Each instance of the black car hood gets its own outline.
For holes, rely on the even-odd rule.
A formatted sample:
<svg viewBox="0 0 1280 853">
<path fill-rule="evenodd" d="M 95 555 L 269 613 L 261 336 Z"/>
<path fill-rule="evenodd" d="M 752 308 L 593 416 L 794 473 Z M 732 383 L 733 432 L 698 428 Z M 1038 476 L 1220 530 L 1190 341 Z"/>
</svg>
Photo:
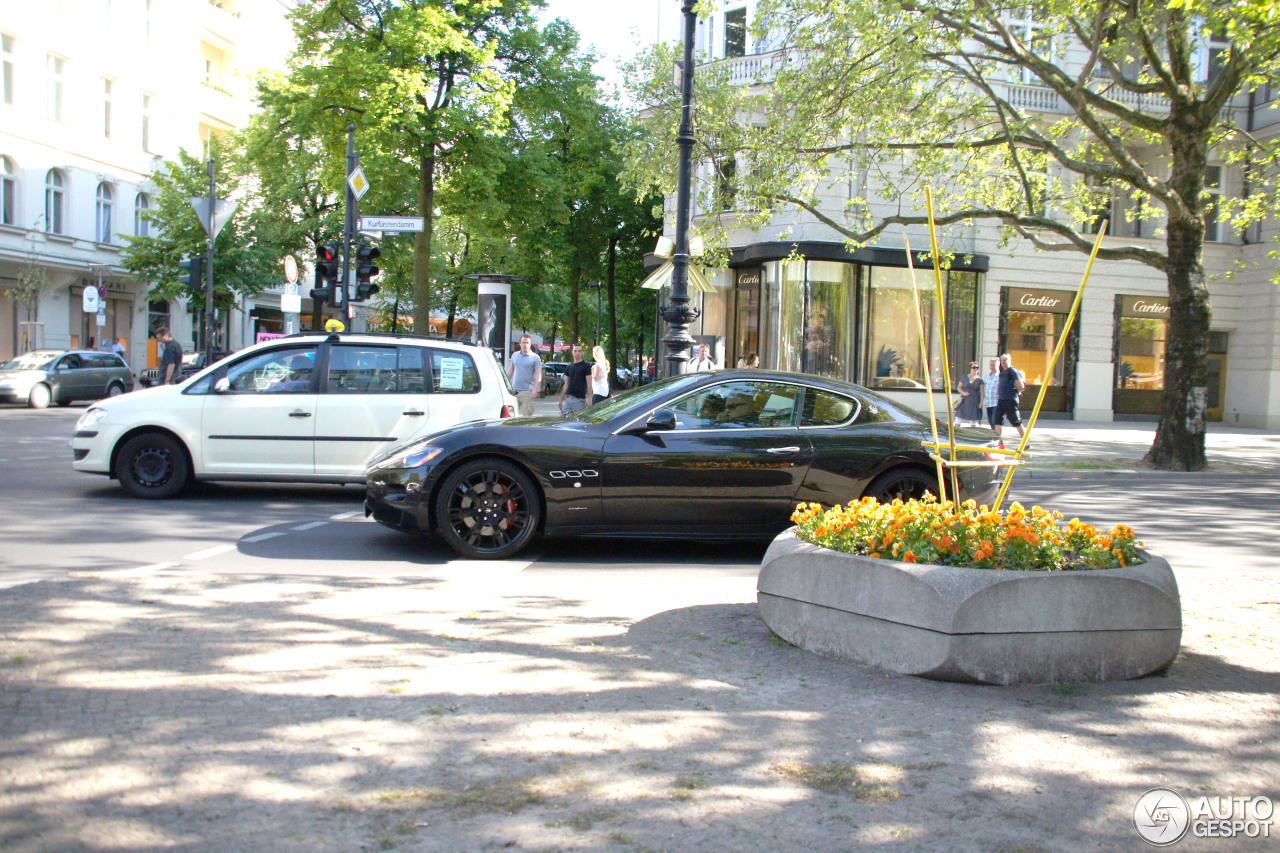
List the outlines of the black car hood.
<svg viewBox="0 0 1280 853">
<path fill-rule="evenodd" d="M 494 428 L 524 428 L 568 430 L 578 432 L 594 426 L 574 419 L 555 416 L 536 416 L 536 417 L 485 419 L 465 422 L 412 439 L 381 454 L 369 463 L 371 467 L 382 461 L 411 447 L 422 445 L 464 430 L 470 430 Z"/>
</svg>

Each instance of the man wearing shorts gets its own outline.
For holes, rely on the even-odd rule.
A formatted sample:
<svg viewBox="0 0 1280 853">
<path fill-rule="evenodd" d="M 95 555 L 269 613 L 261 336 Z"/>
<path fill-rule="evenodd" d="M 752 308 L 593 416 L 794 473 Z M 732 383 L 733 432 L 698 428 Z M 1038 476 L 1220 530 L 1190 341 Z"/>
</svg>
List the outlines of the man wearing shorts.
<svg viewBox="0 0 1280 853">
<path fill-rule="evenodd" d="M 984 400 L 985 412 L 990 428 L 999 433 L 999 412 L 998 408 L 999 390 L 999 382 L 998 359 L 993 357 L 989 361 L 989 373 L 983 378 Z"/>
<path fill-rule="evenodd" d="M 996 420 L 994 428 L 998 435 L 1006 418 L 1017 431 L 1020 438 L 1024 432 L 1021 421 L 1018 403 L 1019 394 L 1025 389 L 1025 380 L 1023 374 L 1012 365 L 1011 356 L 1006 353 L 999 357 L 1000 369 L 998 387 L 998 404 Z"/>
</svg>

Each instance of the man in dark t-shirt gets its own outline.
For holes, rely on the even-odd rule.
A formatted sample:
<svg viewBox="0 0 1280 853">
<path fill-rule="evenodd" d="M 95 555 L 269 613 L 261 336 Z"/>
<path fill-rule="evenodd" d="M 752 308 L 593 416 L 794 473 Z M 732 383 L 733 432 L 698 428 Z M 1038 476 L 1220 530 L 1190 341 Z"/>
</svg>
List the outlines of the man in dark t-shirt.
<svg viewBox="0 0 1280 853">
<path fill-rule="evenodd" d="M 573 344 L 572 349 L 572 363 L 566 368 L 559 401 L 559 407 L 562 415 L 567 416 L 581 411 L 586 408 L 587 382 L 591 372 L 590 366 L 582 360 L 582 344 Z"/>
<path fill-rule="evenodd" d="M 174 341 L 168 329 L 164 327 L 157 330 L 156 337 L 160 344 L 160 359 L 158 385 L 174 384 L 180 381 L 182 372 L 181 366 L 182 358 L 182 350 L 181 345 Z"/>
<path fill-rule="evenodd" d="M 997 410 L 994 426 L 995 431 L 1000 434 L 1003 423 L 1006 417 L 1021 437 L 1024 433 L 1019 410 L 1019 395 L 1025 388 L 1025 382 L 1022 372 L 1012 366 L 1011 355 L 1004 354 L 999 357 L 1000 370 L 999 375 Z"/>
</svg>

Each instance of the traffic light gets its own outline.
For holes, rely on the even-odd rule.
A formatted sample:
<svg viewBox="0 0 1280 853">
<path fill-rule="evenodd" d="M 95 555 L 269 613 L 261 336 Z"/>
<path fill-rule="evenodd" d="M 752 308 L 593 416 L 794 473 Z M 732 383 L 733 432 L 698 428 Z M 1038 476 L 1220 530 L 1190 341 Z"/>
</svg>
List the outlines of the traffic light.
<svg viewBox="0 0 1280 853">
<path fill-rule="evenodd" d="M 316 250 L 315 273 L 315 287 L 311 290 L 310 295 L 313 301 L 322 302 L 328 302 L 332 305 L 338 305 L 337 294 L 338 262 L 340 248 L 336 241 L 317 246 Z"/>
<path fill-rule="evenodd" d="M 182 271 L 179 277 L 179 282 L 187 286 L 192 294 L 196 295 L 205 294 L 205 278 L 204 273 L 205 257 L 198 255 L 187 255 L 177 264 Z"/>
<path fill-rule="evenodd" d="M 379 286 L 370 280 L 380 274 L 380 270 L 373 262 L 381 256 L 378 248 L 362 244 L 357 247 L 356 256 L 356 289 L 354 301 L 365 301 L 380 290 Z"/>
</svg>

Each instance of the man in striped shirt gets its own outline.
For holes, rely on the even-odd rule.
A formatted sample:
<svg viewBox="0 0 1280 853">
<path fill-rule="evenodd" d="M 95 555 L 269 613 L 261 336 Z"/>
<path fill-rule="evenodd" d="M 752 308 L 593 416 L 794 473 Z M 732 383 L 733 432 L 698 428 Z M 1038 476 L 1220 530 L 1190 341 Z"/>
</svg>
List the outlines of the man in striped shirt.
<svg viewBox="0 0 1280 853">
<path fill-rule="evenodd" d="M 998 362 L 997 358 L 990 358 L 989 363 L 989 373 L 983 378 L 984 402 L 989 426 L 999 434 L 1000 430 L 998 409 L 999 377 Z"/>
</svg>

